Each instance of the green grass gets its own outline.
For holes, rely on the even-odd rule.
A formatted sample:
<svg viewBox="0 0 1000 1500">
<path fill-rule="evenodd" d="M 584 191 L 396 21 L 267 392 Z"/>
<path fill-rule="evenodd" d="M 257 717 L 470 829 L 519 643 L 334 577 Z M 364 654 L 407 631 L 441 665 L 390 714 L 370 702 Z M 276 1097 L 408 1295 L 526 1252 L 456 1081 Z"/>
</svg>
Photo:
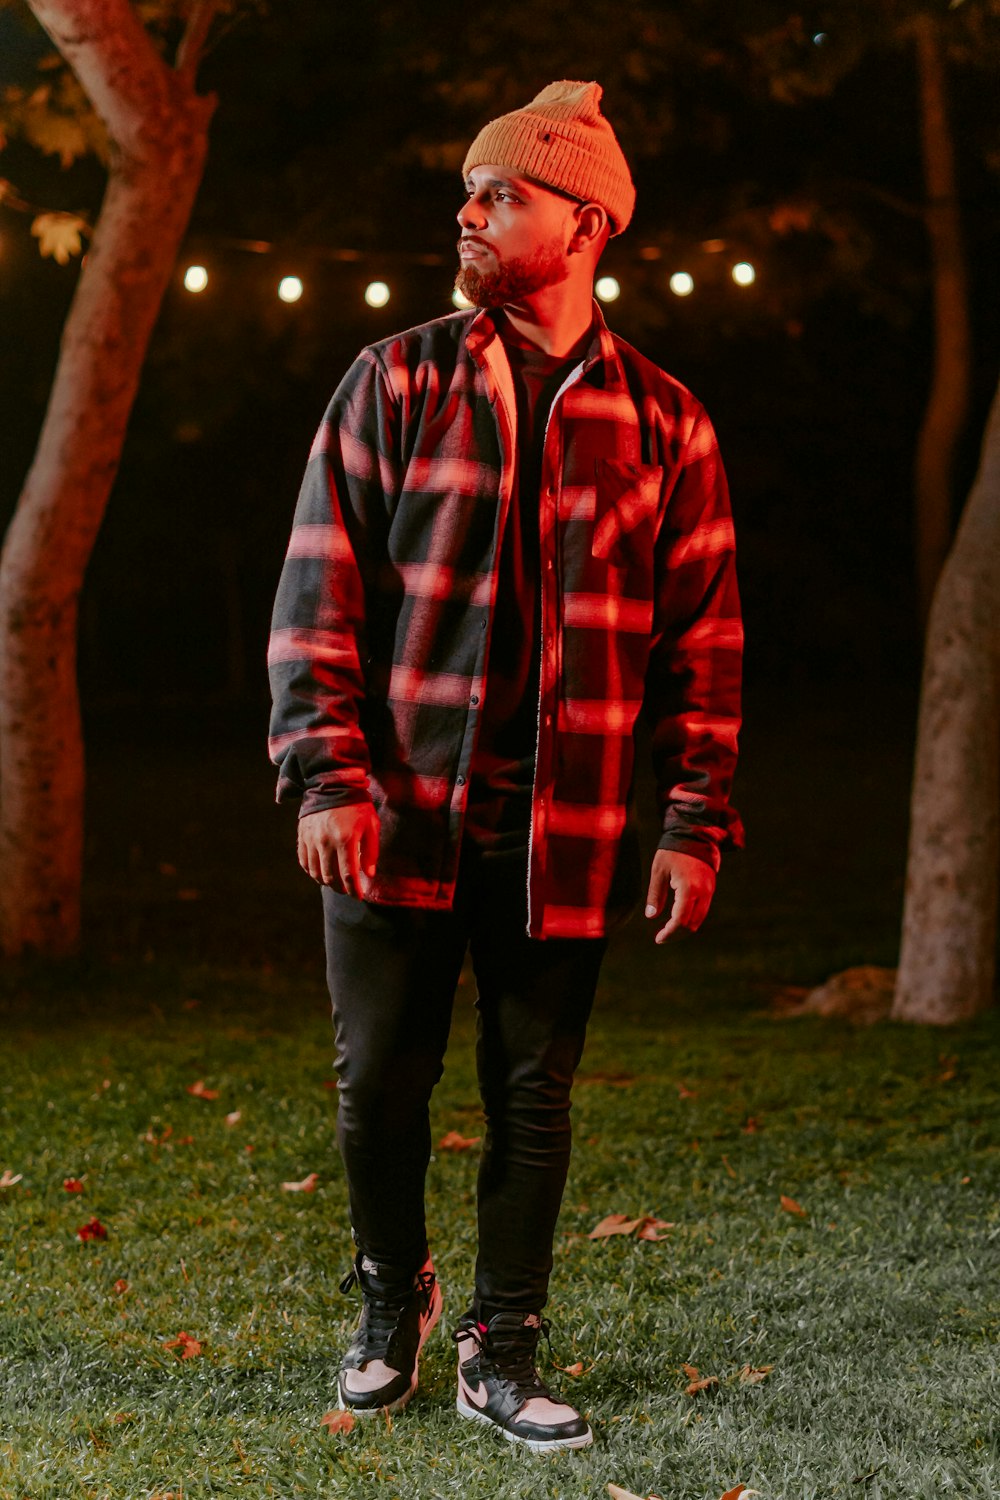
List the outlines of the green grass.
<svg viewBox="0 0 1000 1500">
<path fill-rule="evenodd" d="M 1000 1240 L 997 1013 L 959 1032 L 768 1019 L 758 1011 L 761 993 L 692 947 L 636 965 L 636 938 L 611 957 L 575 1095 L 576 1150 L 559 1230 L 549 1311 L 558 1363 L 584 1362 L 585 1375 L 555 1377 L 591 1418 L 597 1439 L 589 1452 L 544 1458 L 521 1452 L 455 1416 L 452 1344 L 436 1332 L 425 1351 L 419 1397 L 397 1418 L 331 1437 L 319 1420 L 334 1403 L 334 1369 L 357 1310 L 335 1287 L 350 1257 L 345 1193 L 333 1138 L 332 1037 L 319 981 L 234 970 L 117 965 L 9 984 L 0 1164 L 24 1178 L 0 1196 L 3 1231 L 0 1497 L 57 1498 L 181 1496 L 583 1497 L 605 1495 L 608 1481 L 668 1500 L 713 1500 L 740 1480 L 771 1497 L 987 1497 L 1000 1492 L 997 1253 Z M 472 1281 L 475 1153 L 436 1156 L 428 1184 L 434 1249 L 449 1320 L 463 1308 Z M 435 1098 L 435 1130 L 477 1134 L 471 987 L 461 986 L 446 1075 Z M 676 1224 L 663 1242 L 589 1241 L 588 1229 L 610 1212 L 651 1213 Z M 182 1329 L 203 1342 L 202 1357 L 183 1361 L 162 1346 Z M 720 1383 L 698 1396 L 686 1395 L 685 1361 Z M 95 1215 L 109 1228 L 106 1242 L 80 1243 L 75 1229 Z M 313 1170 L 321 1177 L 312 1195 L 280 1190 Z M 739 1381 L 745 1364 L 773 1368 L 757 1385 Z M 219 1094 L 213 1101 L 186 1092 L 198 1077 Z M 83 1194 L 66 1193 L 63 1178 L 86 1175 Z M 782 1193 L 801 1203 L 806 1218 L 781 1209 Z M 633 1082 L 586 1081 L 625 1072 Z"/>
</svg>

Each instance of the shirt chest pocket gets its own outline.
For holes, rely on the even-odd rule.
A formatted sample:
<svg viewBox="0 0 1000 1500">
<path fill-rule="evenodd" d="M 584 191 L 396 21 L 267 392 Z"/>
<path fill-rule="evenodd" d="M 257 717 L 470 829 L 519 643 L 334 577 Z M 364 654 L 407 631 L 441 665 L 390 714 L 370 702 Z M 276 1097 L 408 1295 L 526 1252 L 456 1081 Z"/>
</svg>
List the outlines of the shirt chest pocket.
<svg viewBox="0 0 1000 1500">
<path fill-rule="evenodd" d="M 613 563 L 627 564 L 638 553 L 651 551 L 654 532 L 654 524 L 662 488 L 663 470 L 661 466 L 643 465 L 599 457 L 596 461 L 596 493 L 595 518 L 591 551 L 594 557 Z"/>
</svg>

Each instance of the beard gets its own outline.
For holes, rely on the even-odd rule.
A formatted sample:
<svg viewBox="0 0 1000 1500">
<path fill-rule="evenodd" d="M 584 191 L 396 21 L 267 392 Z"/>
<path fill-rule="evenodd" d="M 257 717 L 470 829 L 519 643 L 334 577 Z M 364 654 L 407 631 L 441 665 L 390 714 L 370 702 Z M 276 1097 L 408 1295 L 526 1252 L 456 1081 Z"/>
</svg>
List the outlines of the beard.
<svg viewBox="0 0 1000 1500">
<path fill-rule="evenodd" d="M 462 265 L 457 274 L 454 286 L 472 303 L 481 308 L 494 307 L 517 302 L 548 287 L 560 283 L 567 278 L 566 253 L 562 242 L 554 240 L 547 245 L 540 246 L 528 256 L 501 259 L 494 254 L 497 261 L 496 270 L 481 271 L 471 264 Z"/>
</svg>

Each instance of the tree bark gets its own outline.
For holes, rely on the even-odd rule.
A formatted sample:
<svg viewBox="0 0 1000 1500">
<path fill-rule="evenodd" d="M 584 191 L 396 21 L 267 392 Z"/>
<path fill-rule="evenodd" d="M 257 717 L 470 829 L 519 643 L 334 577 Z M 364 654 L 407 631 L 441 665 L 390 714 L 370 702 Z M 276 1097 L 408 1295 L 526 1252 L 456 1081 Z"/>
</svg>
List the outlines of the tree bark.
<svg viewBox="0 0 1000 1500">
<path fill-rule="evenodd" d="M 936 591 L 931 612 L 920 705 L 901 954 L 891 1018 L 944 1025 L 964 1020 L 992 1004 L 996 961 L 998 884 L 1000 865 L 1000 390 L 998 386 L 985 436 L 980 468 Z"/>
<path fill-rule="evenodd" d="M 968 418 L 971 371 L 971 343 L 968 278 L 964 252 L 952 136 L 947 107 L 947 74 L 939 20 L 926 11 L 912 17 L 919 86 L 923 161 L 927 199 L 925 215 L 930 247 L 933 288 L 934 350 L 931 386 L 918 439 L 915 467 L 917 589 L 921 623 L 926 626 L 935 585 L 951 542 L 955 455 Z"/>
<path fill-rule="evenodd" d="M 54 382 L 36 450 L 0 559 L 0 944 L 7 955 L 30 949 L 55 956 L 73 951 L 79 943 L 84 767 L 76 668 L 78 601 L 86 568 L 115 476 L 148 344 L 201 180 L 215 98 L 194 93 L 192 35 L 201 42 L 213 6 L 196 3 L 189 15 L 183 70 L 174 70 L 159 56 L 127 0 L 30 0 L 33 11 L 77 76 L 110 131 L 112 151 L 107 190 L 63 334 Z M 150 567 L 150 558 L 137 558 L 137 567 Z"/>
</svg>

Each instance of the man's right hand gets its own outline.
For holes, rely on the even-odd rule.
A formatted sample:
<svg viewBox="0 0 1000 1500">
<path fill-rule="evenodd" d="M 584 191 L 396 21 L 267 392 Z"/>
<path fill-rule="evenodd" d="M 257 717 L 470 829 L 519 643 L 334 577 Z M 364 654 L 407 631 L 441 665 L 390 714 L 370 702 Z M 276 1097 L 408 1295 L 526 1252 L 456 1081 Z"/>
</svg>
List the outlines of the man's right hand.
<svg viewBox="0 0 1000 1500">
<path fill-rule="evenodd" d="M 307 814 L 298 821 L 298 859 L 303 869 L 317 882 L 361 899 L 375 873 L 379 844 L 380 825 L 374 806 L 366 802 Z"/>
</svg>

